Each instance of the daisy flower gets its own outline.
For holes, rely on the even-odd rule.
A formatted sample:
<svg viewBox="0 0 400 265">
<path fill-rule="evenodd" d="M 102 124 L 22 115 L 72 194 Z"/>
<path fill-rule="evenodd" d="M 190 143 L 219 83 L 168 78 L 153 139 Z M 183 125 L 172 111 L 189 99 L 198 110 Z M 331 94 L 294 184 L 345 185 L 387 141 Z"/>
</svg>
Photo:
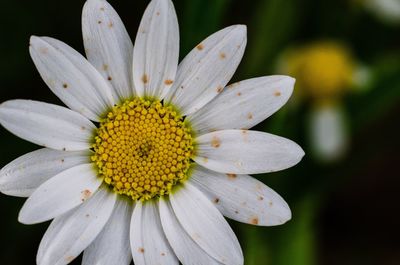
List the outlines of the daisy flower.
<svg viewBox="0 0 400 265">
<path fill-rule="evenodd" d="M 196 46 L 178 66 L 179 37 L 178 22 L 172 2 L 168 0 L 152 0 L 144 14 L 133 46 L 124 26 L 114 9 L 105 0 L 89 0 L 84 5 L 82 19 L 83 38 L 87 59 L 63 42 L 47 37 L 30 37 L 30 54 L 41 76 L 48 86 L 69 108 L 41 102 L 25 100 L 12 100 L 0 104 L 0 122 L 10 132 L 45 148 L 27 154 L 11 162 L 0 171 L 0 189 L 2 193 L 15 196 L 29 197 L 20 211 L 19 221 L 25 224 L 35 224 L 53 219 L 40 244 L 37 256 L 37 264 L 44 265 L 67 264 L 83 252 L 83 264 L 130 264 L 132 257 L 135 264 L 235 264 L 243 264 L 243 256 L 238 240 L 223 216 L 242 222 L 265 226 L 282 224 L 291 218 L 289 207 L 279 195 L 259 181 L 247 175 L 281 170 L 297 164 L 304 154 L 301 148 L 292 141 L 266 133 L 247 130 L 272 114 L 285 104 L 293 90 L 294 79 L 284 76 L 271 76 L 252 79 L 226 86 L 242 58 L 246 43 L 246 27 L 242 25 L 231 26 L 215 33 Z"/>
</svg>

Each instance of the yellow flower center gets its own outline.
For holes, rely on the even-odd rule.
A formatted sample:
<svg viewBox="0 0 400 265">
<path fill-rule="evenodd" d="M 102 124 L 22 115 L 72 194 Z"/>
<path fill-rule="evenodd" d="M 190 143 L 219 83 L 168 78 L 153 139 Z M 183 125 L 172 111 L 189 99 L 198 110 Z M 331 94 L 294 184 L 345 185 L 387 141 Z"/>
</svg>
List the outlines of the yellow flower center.
<svg viewBox="0 0 400 265">
<path fill-rule="evenodd" d="M 336 43 L 322 42 L 302 48 L 289 56 L 289 70 L 290 74 L 295 76 L 299 84 L 305 92 L 312 97 L 320 99 L 336 97 L 342 94 L 353 85 L 355 73 L 355 63 L 349 51 L 344 47 Z"/>
<path fill-rule="evenodd" d="M 190 128 L 180 115 L 170 106 L 165 106 L 159 101 L 153 101 L 135 98 L 114 107 L 101 122 L 93 146 L 94 153 L 91 158 L 97 166 L 100 176 L 104 178 L 105 182 L 111 186 L 115 192 L 129 196 L 134 200 L 148 200 L 154 197 L 169 194 L 176 184 L 187 179 L 194 148 L 192 133 Z"/>
</svg>

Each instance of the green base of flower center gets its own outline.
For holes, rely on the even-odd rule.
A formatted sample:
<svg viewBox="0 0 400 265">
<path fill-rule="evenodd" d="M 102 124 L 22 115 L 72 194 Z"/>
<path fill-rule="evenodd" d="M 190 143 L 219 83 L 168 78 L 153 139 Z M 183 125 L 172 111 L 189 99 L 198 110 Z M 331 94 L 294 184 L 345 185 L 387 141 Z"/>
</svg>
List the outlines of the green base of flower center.
<svg viewBox="0 0 400 265">
<path fill-rule="evenodd" d="M 154 197 L 169 194 L 172 188 L 178 183 L 186 180 L 194 150 L 193 145 L 193 139 L 190 127 L 184 122 L 179 114 L 170 106 L 165 106 L 159 101 L 153 101 L 141 99 L 127 100 L 120 105 L 114 107 L 101 122 L 93 146 L 94 154 L 91 158 L 98 168 L 99 174 L 103 177 L 105 182 L 111 186 L 116 193 L 126 195 L 135 200 L 148 200 Z"/>
</svg>

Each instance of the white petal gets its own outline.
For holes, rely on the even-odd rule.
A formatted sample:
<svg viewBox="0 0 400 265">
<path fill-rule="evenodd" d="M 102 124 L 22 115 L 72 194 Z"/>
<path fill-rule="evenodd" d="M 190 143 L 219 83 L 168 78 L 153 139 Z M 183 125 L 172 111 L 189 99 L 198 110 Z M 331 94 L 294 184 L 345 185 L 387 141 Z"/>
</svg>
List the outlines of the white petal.
<svg viewBox="0 0 400 265">
<path fill-rule="evenodd" d="M 103 115 L 106 110 L 114 105 L 114 100 L 111 88 L 94 67 L 80 54 L 72 48 L 62 42 L 52 38 L 32 36 L 30 40 L 30 54 L 41 76 L 49 87 L 67 106 L 94 121 L 98 121 L 100 116 Z"/>
<path fill-rule="evenodd" d="M 134 263 L 137 265 L 146 264 L 166 264 L 166 265 L 179 263 L 166 238 L 162 229 L 158 208 L 156 202 L 151 201 L 143 203 L 141 202 L 137 203 L 132 216 L 131 227 L 131 244 Z"/>
<path fill-rule="evenodd" d="M 129 237 L 129 230 L 133 207 L 131 203 L 121 198 L 116 201 L 113 213 L 101 232 L 88 248 L 84 251 L 82 263 L 84 265 L 106 265 L 110 264 L 129 265 L 132 259 Z"/>
<path fill-rule="evenodd" d="M 238 240 L 226 221 L 214 205 L 210 202 L 208 198 L 197 189 L 189 183 L 185 183 L 185 185 L 174 193 L 170 195 L 170 201 L 177 218 L 184 229 L 197 244 L 211 256 L 221 263 L 233 265 L 243 264 L 243 255 Z"/>
<path fill-rule="evenodd" d="M 102 182 L 102 179 L 97 176 L 93 164 L 83 164 L 64 171 L 50 179 L 40 186 L 27 200 L 21 210 L 19 216 L 19 222 L 26 224 L 32 224 L 46 221 L 56 217 L 64 213 L 81 204 L 90 197 L 98 188 Z"/>
<path fill-rule="evenodd" d="M 183 228 L 177 219 L 170 203 L 168 200 L 160 199 L 159 205 L 160 209 L 160 213 L 163 229 L 172 248 L 182 264 L 189 265 L 217 265 L 222 263 L 217 261 L 207 254 L 187 233 Z"/>
<path fill-rule="evenodd" d="M 278 171 L 288 168 L 298 163 L 304 155 L 304 151 L 294 142 L 285 138 L 258 131 L 236 130 L 223 130 L 206 134 L 199 137 L 196 140 L 198 144 L 198 151 L 197 155 L 194 159 L 198 164 L 215 171 L 225 173 L 248 174 L 253 174 Z"/>
<path fill-rule="evenodd" d="M 287 101 L 292 93 L 295 80 L 293 78 L 285 76 L 266 76 L 247 80 L 236 83 L 229 86 L 218 96 L 208 104 L 198 111 L 188 117 L 191 123 L 200 135 L 207 132 L 226 129 L 249 129 L 267 118 L 281 108 Z"/>
<path fill-rule="evenodd" d="M 134 69 L 133 73 L 135 88 L 140 96 L 144 95 L 150 97 L 154 97 L 162 99 L 170 88 L 175 78 L 179 56 L 179 29 L 176 15 L 173 4 L 170 0 L 152 0 L 144 13 L 137 33 L 134 50 L 133 61 Z"/>
<path fill-rule="evenodd" d="M 178 68 L 176 79 L 172 88 L 166 98 L 167 102 L 171 102 L 178 106 L 184 115 L 190 114 L 198 110 L 214 98 L 217 94 L 221 92 L 233 75 L 243 55 L 246 43 L 246 27 L 243 25 L 236 25 L 224 29 L 210 36 L 190 52 L 181 63 Z"/>
<path fill-rule="evenodd" d="M 79 207 L 57 218 L 52 222 L 41 241 L 37 255 L 37 264 L 44 265 L 62 265 L 70 263 L 74 259 L 93 241 L 103 228 L 112 213 L 116 199 L 116 194 L 108 191 L 107 189 L 100 189 L 93 197 Z M 115 242 L 109 242 L 110 245 Z"/>
<path fill-rule="evenodd" d="M 109 80 L 114 88 L 116 93 L 121 100 L 132 97 L 135 94 L 132 82 L 132 67 L 133 45 L 123 23 L 117 13 L 107 1 L 101 0 L 88 0 L 84 6 L 82 16 L 82 29 L 86 55 L 89 61 L 101 74 L 105 80 Z"/>
<path fill-rule="evenodd" d="M 326 104 L 326 105 L 314 107 L 311 112 L 309 126 L 309 134 L 310 142 L 316 157 L 321 160 L 327 161 L 333 161 L 342 157 L 345 153 L 348 146 L 348 135 L 345 114 L 341 106 L 337 105 L 330 105 Z"/>
<path fill-rule="evenodd" d="M 80 114 L 63 107 L 51 104 L 36 101 L 26 100 L 12 100 L 4 102 L 0 106 L 0 123 L 8 130 L 19 137 L 42 146 L 65 151 L 72 151 L 85 150 L 90 148 L 90 140 L 93 136 L 93 132 L 96 128 L 90 121 Z"/>
<path fill-rule="evenodd" d="M 286 202 L 274 191 L 261 182 L 248 175 L 225 174 L 212 171 L 198 165 L 194 170 L 189 181 L 207 195 L 221 212 L 225 216 L 234 220 L 246 223 L 263 226 L 272 226 L 282 224 L 291 219 L 291 212 Z"/>
<path fill-rule="evenodd" d="M 4 194 L 21 197 L 27 197 L 31 195 L 33 191 L 50 178 L 69 168 L 89 162 L 89 151 L 69 152 L 59 151 L 46 148 L 43 148 L 24 155 L 14 160 L 1 169 L 0 174 L 0 191 Z"/>
</svg>

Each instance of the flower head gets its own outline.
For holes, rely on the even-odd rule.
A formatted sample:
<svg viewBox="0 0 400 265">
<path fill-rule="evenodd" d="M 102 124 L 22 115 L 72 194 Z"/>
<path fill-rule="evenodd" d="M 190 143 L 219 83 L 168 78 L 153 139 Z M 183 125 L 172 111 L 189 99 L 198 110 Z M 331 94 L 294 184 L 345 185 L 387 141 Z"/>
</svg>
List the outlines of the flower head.
<svg viewBox="0 0 400 265">
<path fill-rule="evenodd" d="M 84 251 L 83 264 L 129 264 L 132 258 L 136 264 L 194 264 L 243 264 L 243 256 L 237 238 L 222 215 L 235 220 L 256 225 L 278 225 L 290 220 L 291 214 L 288 205 L 277 193 L 248 175 L 281 170 L 297 164 L 304 154 L 301 148 L 292 141 L 266 133 L 247 130 L 271 115 L 286 103 L 293 90 L 294 79 L 284 76 L 271 76 L 252 79 L 226 86 L 241 60 L 246 42 L 246 27 L 241 25 L 231 26 L 212 35 L 192 50 L 178 66 L 179 36 L 177 19 L 172 2 L 168 0 L 153 0 L 146 9 L 133 46 L 121 21 L 114 9 L 104 0 L 88 0 L 83 8 L 82 27 L 87 59 L 62 42 L 46 37 L 32 37 L 30 43 L 31 56 L 43 79 L 49 87 L 69 108 L 28 100 L 12 100 L 0 104 L 0 122 L 4 127 L 18 136 L 44 147 L 14 160 L 2 169 L 0 175 L 0 191 L 6 194 L 28 198 L 19 215 L 21 223 L 32 224 L 53 219 L 39 246 L 37 263 L 42 265 L 67 264 Z"/>
<path fill-rule="evenodd" d="M 355 83 L 356 65 L 354 60 L 348 49 L 344 46 L 336 42 L 321 41 L 290 51 L 284 60 L 286 65 L 286 71 L 296 77 L 301 88 L 299 92 L 318 100 L 325 100 L 339 97 L 345 93 Z"/>
</svg>

